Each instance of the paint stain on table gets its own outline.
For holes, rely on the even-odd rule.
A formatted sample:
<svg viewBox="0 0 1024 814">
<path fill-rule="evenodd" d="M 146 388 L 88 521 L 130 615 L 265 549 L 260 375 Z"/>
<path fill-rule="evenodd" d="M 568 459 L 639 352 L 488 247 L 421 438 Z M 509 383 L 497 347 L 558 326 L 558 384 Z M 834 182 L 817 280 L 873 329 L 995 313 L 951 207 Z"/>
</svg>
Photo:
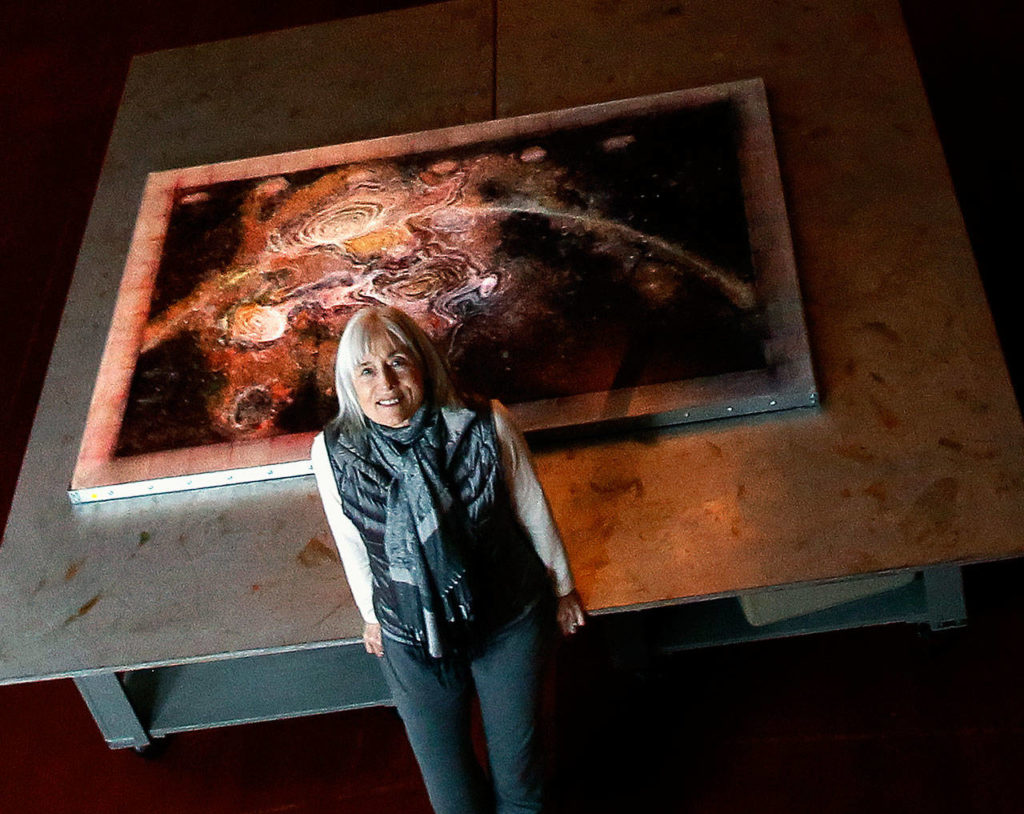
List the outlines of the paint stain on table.
<svg viewBox="0 0 1024 814">
<path fill-rule="evenodd" d="M 86 561 L 86 558 L 77 560 L 69 565 L 65 572 L 64 579 L 65 582 L 69 582 L 75 578 Z"/>
<path fill-rule="evenodd" d="M 335 562 L 339 561 L 339 557 L 335 549 L 325 543 L 317 537 L 313 537 L 296 557 L 297 561 L 305 567 L 312 568 L 330 562 Z"/>
<path fill-rule="evenodd" d="M 88 614 L 99 601 L 102 597 L 102 593 L 97 594 L 81 606 L 79 608 L 76 612 L 68 617 L 64 622 L 64 626 L 66 626 Z"/>
</svg>

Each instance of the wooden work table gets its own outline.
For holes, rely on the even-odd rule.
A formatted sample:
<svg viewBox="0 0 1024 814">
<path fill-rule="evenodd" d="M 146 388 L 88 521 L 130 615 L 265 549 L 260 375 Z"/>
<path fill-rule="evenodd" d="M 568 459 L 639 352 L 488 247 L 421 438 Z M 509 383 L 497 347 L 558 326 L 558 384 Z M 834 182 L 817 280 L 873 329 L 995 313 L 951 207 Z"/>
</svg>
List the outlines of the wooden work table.
<svg viewBox="0 0 1024 814">
<path fill-rule="evenodd" d="M 496 25 L 490 0 L 454 0 L 441 4 L 138 57 L 133 66 L 108 151 L 0 554 L 0 683 L 74 676 L 93 706 L 118 716 L 116 672 L 129 671 L 135 700 L 167 692 L 148 668 L 209 670 L 203 688 L 220 681 L 217 667 L 250 656 L 332 682 L 343 706 L 388 702 L 374 664 L 355 645 L 363 627 L 336 557 L 312 477 L 72 507 L 66 493 L 145 178 L 148 172 L 762 76 L 768 92 L 821 402 L 816 410 L 543 445 L 535 456 L 586 605 L 594 613 L 733 596 L 772 587 L 1013 556 L 1024 552 L 1024 431 L 896 0 L 781 2 L 767 19 L 758 6 L 736 0 L 697 3 L 500 0 Z M 147 737 L 130 721 L 110 743 L 140 746 Z M 302 712 L 338 707 L 338 700 L 280 699 Z M 268 710 L 210 711 L 232 722 L 283 714 Z M 211 697 L 198 689 L 176 703 L 193 711 Z"/>
</svg>

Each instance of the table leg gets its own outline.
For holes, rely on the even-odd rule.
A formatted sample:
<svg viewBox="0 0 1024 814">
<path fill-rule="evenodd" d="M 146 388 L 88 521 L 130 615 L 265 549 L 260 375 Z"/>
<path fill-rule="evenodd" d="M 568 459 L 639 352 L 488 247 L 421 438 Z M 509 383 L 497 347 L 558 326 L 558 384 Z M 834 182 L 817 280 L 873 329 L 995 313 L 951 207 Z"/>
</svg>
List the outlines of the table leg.
<svg viewBox="0 0 1024 814">
<path fill-rule="evenodd" d="M 967 622 L 967 614 L 964 598 L 961 568 L 957 565 L 942 565 L 923 569 L 929 627 L 934 631 L 965 626 Z"/>
<path fill-rule="evenodd" d="M 135 710 L 130 703 L 119 678 L 115 673 L 100 673 L 81 677 L 75 677 L 74 681 L 88 708 L 110 748 L 125 748 L 132 747 L 140 751 L 150 745 L 150 739 Z"/>
</svg>

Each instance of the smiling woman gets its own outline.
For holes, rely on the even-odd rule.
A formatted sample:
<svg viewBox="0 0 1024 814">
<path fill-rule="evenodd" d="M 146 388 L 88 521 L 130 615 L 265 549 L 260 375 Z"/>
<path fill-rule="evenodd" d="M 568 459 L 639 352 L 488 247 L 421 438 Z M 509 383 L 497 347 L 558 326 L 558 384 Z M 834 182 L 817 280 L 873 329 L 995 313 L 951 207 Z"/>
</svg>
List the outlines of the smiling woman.
<svg viewBox="0 0 1024 814">
<path fill-rule="evenodd" d="M 541 811 L 542 778 L 537 747 L 536 709 L 543 658 L 554 623 L 568 636 L 585 621 L 560 537 L 521 436 L 500 402 L 483 409 L 466 408 L 452 385 L 446 364 L 424 332 L 407 314 L 394 308 L 371 307 L 351 318 L 340 340 L 335 372 L 340 413 L 315 439 L 311 455 L 321 497 L 355 599 L 364 618 L 364 646 L 378 656 L 437 812 L 492 812 L 494 797 L 518 811 Z M 469 701 L 475 687 L 488 736 L 489 780 L 475 760 L 469 728 Z"/>
<path fill-rule="evenodd" d="M 408 352 L 388 337 L 371 346 L 357 367 L 352 379 L 360 406 L 368 418 L 379 424 L 394 428 L 408 426 L 409 420 L 423 402 L 423 381 L 419 366 L 411 359 Z"/>
<path fill-rule="evenodd" d="M 360 435 L 373 423 L 393 428 L 407 426 L 410 418 L 426 399 L 440 407 L 462 407 L 462 402 L 452 387 L 445 365 L 434 345 L 408 315 L 396 308 L 368 307 L 356 313 L 349 321 L 339 343 L 335 366 L 335 391 L 338 395 L 340 409 L 337 420 L 346 434 Z"/>
</svg>

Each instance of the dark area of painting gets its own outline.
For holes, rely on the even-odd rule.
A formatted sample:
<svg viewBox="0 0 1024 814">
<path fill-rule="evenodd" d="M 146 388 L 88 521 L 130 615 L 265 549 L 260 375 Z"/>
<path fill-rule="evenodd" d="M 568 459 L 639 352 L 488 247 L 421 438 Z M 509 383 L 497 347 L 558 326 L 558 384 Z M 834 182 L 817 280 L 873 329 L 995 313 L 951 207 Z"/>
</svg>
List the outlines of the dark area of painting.
<svg viewBox="0 0 1024 814">
<path fill-rule="evenodd" d="M 178 190 L 167 231 L 151 309 L 118 444 L 118 456 L 316 429 L 335 411 L 332 366 L 338 337 L 351 313 L 369 303 L 387 303 L 408 310 L 448 354 L 460 383 L 470 392 L 514 403 L 764 368 L 763 331 L 746 226 L 734 111 L 727 101 L 698 108 L 623 117 L 598 124 L 394 158 Z"/>
<path fill-rule="evenodd" d="M 207 400 L 210 395 L 224 387 L 223 377 L 209 367 L 192 333 L 185 332 L 164 342 L 143 354 L 138 360 L 125 415 L 122 424 L 123 428 L 146 428 L 144 433 L 121 432 L 119 455 L 132 455 L 152 450 L 202 445 L 210 440 Z"/>
</svg>

